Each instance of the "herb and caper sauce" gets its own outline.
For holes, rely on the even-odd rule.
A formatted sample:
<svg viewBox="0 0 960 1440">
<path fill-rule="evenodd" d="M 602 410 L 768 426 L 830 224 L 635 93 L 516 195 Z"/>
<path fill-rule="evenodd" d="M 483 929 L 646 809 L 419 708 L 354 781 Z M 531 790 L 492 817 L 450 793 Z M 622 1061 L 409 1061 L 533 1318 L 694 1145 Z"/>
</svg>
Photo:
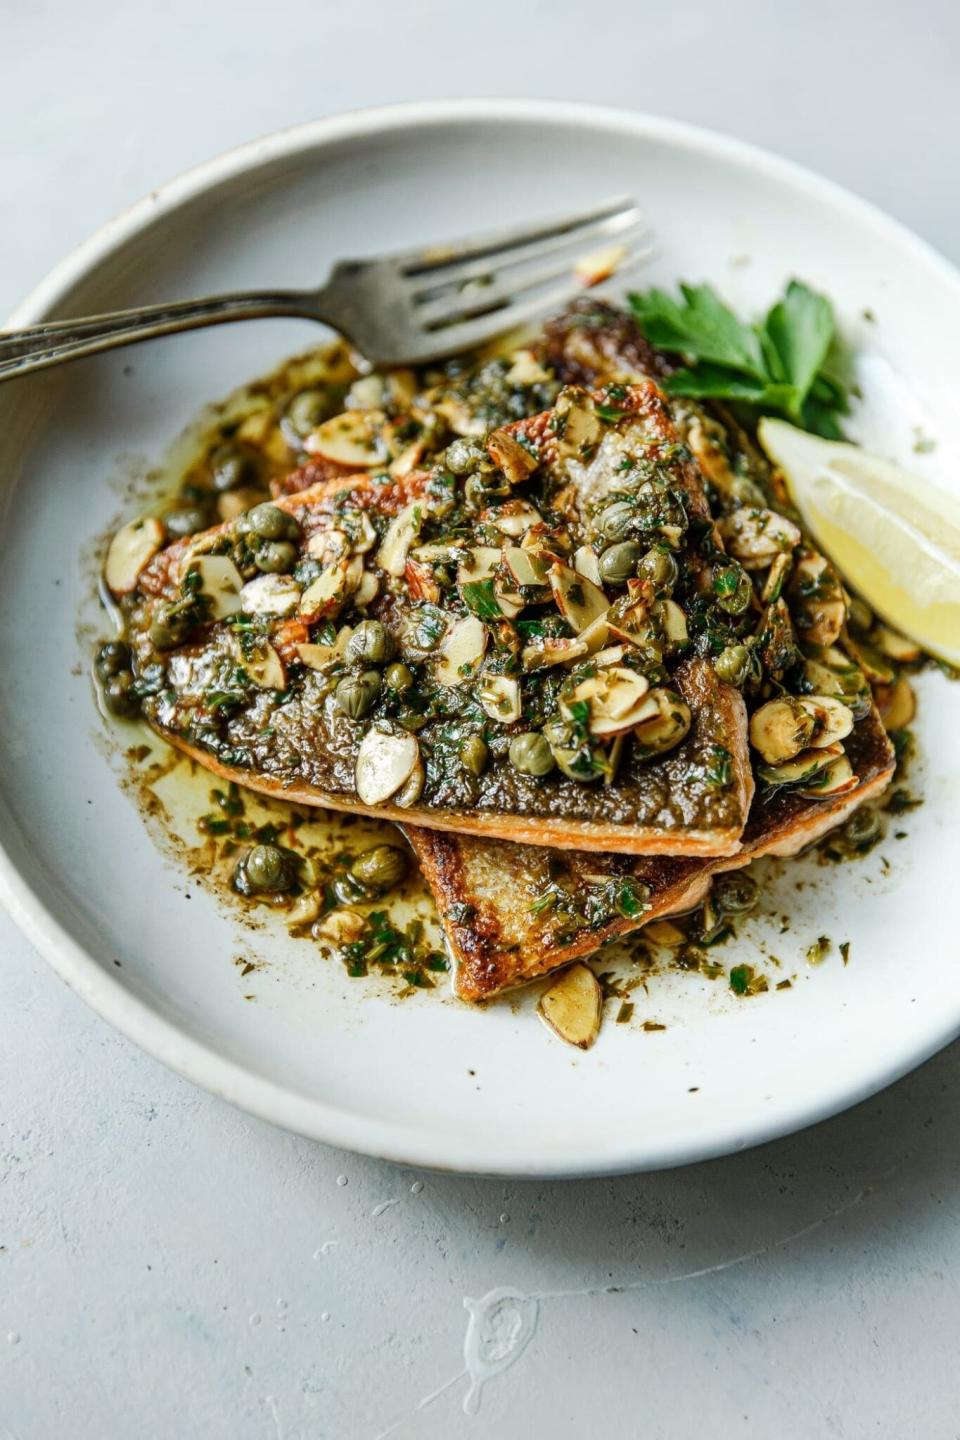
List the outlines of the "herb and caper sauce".
<svg viewBox="0 0 960 1440">
<path fill-rule="evenodd" d="M 123 720 L 138 716 L 232 776 L 269 781 L 278 795 L 357 796 L 364 806 L 422 816 L 516 815 L 573 829 L 584 817 L 607 830 L 606 850 L 625 849 L 630 826 L 682 841 L 692 830 L 723 835 L 711 853 L 724 854 L 744 828 L 750 762 L 725 695 L 741 692 L 749 717 L 750 756 L 765 805 L 786 794 L 797 805 L 844 796 L 861 782 L 860 722 L 877 712 L 902 750 L 915 709 L 909 674 L 923 657 L 875 617 L 808 542 L 781 484 L 737 419 L 678 387 L 670 410 L 637 374 L 580 385 L 558 355 L 548 335 L 508 355 L 453 361 L 435 370 L 368 374 L 343 346 L 290 365 L 223 412 L 161 511 L 125 525 L 110 544 L 105 577 L 123 618 L 124 635 L 101 646 L 94 667 L 103 707 Z M 408 850 L 387 841 L 331 857 L 304 853 L 293 831 L 249 826 L 233 783 L 200 828 L 229 860 L 229 883 L 241 903 L 285 911 L 292 932 L 331 949 L 355 976 L 379 969 L 415 989 L 429 988 L 448 962 L 419 920 L 396 923 L 392 900 L 408 873 Z M 526 911 L 544 949 L 563 950 L 641 924 L 656 895 L 624 865 L 573 886 L 558 868 L 532 891 Z M 674 964 L 714 977 L 728 972 L 714 954 L 758 901 L 754 878 L 740 871 L 716 877 L 710 897 L 683 924 Z M 874 810 L 858 809 L 821 849 L 830 861 L 867 854 L 882 830 Z M 728 983 L 738 997 L 761 992 L 767 981 L 749 966 L 732 967 Z M 585 327 L 599 346 L 615 312 L 598 305 Z M 445 916 L 469 924 L 468 904 Z"/>
<path fill-rule="evenodd" d="M 688 450 L 676 442 L 654 388 L 610 384 L 594 394 L 565 387 L 551 410 L 485 436 L 485 443 L 448 435 L 445 386 L 405 392 L 419 429 L 399 428 L 417 453 L 413 470 L 405 450 L 381 473 L 398 422 L 385 412 L 348 408 L 305 437 L 306 450 L 331 465 L 368 465 L 362 478 L 256 504 L 201 536 L 168 544 L 162 529 L 115 537 L 108 560 L 108 581 L 123 610 L 132 649 L 129 680 L 110 680 L 155 727 L 236 771 L 377 806 L 562 822 L 575 830 L 585 812 L 581 786 L 592 786 L 585 814 L 628 849 L 637 829 L 731 831 L 742 823 L 744 795 L 734 768 L 714 765 L 715 752 L 732 747 L 713 716 L 696 716 L 672 677 L 682 661 L 707 655 L 730 604 L 718 543 Z M 527 406 L 543 401 L 543 380 L 531 378 Z M 426 445 L 441 436 L 448 442 L 428 466 Z M 207 461 L 214 485 L 223 459 L 218 446 Z M 511 389 L 513 414 L 525 386 Z"/>
</svg>

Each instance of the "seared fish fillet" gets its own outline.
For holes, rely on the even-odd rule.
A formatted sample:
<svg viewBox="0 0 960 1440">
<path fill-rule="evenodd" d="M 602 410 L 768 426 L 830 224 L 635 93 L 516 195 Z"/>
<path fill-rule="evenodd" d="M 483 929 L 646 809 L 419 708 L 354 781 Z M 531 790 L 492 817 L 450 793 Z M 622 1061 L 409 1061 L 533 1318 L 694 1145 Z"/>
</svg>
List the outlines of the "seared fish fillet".
<svg viewBox="0 0 960 1440">
<path fill-rule="evenodd" d="M 742 698 L 735 688 L 718 683 L 707 664 L 681 666 L 676 677 L 691 712 L 690 732 L 673 750 L 652 757 L 629 735 L 608 784 L 556 770 L 545 776 L 523 773 L 506 756 L 511 737 L 544 723 L 536 708 L 550 704 L 550 669 L 563 681 L 571 673 L 555 663 L 511 682 L 522 694 L 523 713 L 498 723 L 457 671 L 426 697 L 421 722 L 404 730 L 383 685 L 369 719 L 348 718 L 334 693 L 348 667 L 334 655 L 312 666 L 323 621 L 375 619 L 401 641 L 426 600 L 443 630 L 452 596 L 483 587 L 487 580 L 441 593 L 409 536 L 399 570 L 386 558 L 392 522 L 407 515 L 413 528 L 438 500 L 431 475 L 417 472 L 390 482 L 364 475 L 327 480 L 277 498 L 277 507 L 297 521 L 287 569 L 312 564 L 330 576 L 345 525 L 367 526 L 364 550 L 342 556 L 344 593 L 327 595 L 310 611 L 310 581 L 255 573 L 246 557 L 247 532 L 235 521 L 163 549 L 140 574 L 126 609 L 140 673 L 156 662 L 157 615 L 190 603 L 192 579 L 207 604 L 181 643 L 163 644 L 164 682 L 142 700 L 143 715 L 167 739 L 214 772 L 255 790 L 305 804 L 353 811 L 439 829 L 546 846 L 642 854 L 728 855 L 737 851 L 753 793 Z M 564 392 L 567 408 L 523 423 L 521 458 L 539 450 L 541 461 L 528 491 L 551 520 L 538 522 L 549 565 L 551 545 L 585 540 L 606 494 L 623 492 L 630 470 L 659 475 L 662 491 L 648 483 L 652 503 L 672 507 L 681 581 L 673 611 L 698 600 L 697 583 L 719 548 L 696 465 L 678 442 L 659 388 L 648 380 L 611 395 Z M 417 754 L 414 793 L 397 790 L 373 801 L 358 786 L 358 758 L 375 722 Z M 490 758 L 479 776 L 459 764 L 449 746 L 484 729 Z M 488 537 L 527 500 L 492 506 L 459 543 L 470 557 L 473 529 Z M 247 582 L 221 613 L 211 565 Z M 648 581 L 632 579 L 619 585 L 625 603 L 659 604 Z M 552 607 L 550 587 L 523 582 L 535 597 L 516 596 L 537 615 Z M 518 646 L 517 632 L 495 617 L 483 642 Z M 568 564 L 569 585 L 581 604 L 587 581 Z M 372 590 L 358 615 L 350 598 L 369 578 Z M 422 667 L 431 676 L 436 660 L 428 647 Z"/>
<path fill-rule="evenodd" d="M 740 851 L 733 857 L 704 860 L 565 853 L 506 843 L 497 843 L 403 827 L 434 894 L 454 966 L 453 990 L 464 1001 L 480 1001 L 530 981 L 591 952 L 608 939 L 627 934 L 660 917 L 687 911 L 702 902 L 714 874 L 743 866 L 763 855 L 788 856 L 799 853 L 845 820 L 860 805 L 882 793 L 895 771 L 893 750 L 875 709 L 857 725 L 845 745 L 859 785 L 840 797 L 817 801 L 781 789 L 769 798 L 756 794 Z M 643 902 L 642 912 L 631 915 L 615 913 L 624 880 L 631 880 Z M 547 907 L 542 902 L 551 894 L 558 898 Z M 564 910 L 564 896 L 569 896 L 569 910 Z"/>
</svg>

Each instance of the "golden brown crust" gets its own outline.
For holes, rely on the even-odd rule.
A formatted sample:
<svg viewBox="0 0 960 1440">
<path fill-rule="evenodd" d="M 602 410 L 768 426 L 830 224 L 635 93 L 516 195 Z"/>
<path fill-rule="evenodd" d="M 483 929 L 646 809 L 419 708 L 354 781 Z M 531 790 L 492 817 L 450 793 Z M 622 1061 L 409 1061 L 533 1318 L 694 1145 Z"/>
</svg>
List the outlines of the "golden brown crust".
<svg viewBox="0 0 960 1440">
<path fill-rule="evenodd" d="M 625 855 L 608 855 L 602 859 L 576 851 L 561 856 L 524 846 L 486 842 L 404 827 L 436 899 L 455 968 L 454 991 L 463 1000 L 478 1001 L 523 984 L 653 920 L 698 905 L 714 874 L 742 867 L 763 855 L 792 856 L 844 821 L 860 805 L 882 792 L 892 779 L 895 755 L 875 710 L 856 726 L 846 748 L 860 783 L 856 790 L 832 800 L 814 800 L 782 791 L 771 797 L 756 795 L 741 848 L 736 855 L 705 860 L 686 858 L 633 859 Z M 584 930 L 570 943 L 561 943 L 551 933 L 551 915 L 536 916 L 530 908 L 551 878 L 579 894 L 592 876 L 611 879 L 628 875 L 649 890 L 649 907 L 640 918 L 615 918 L 593 930 Z"/>
</svg>

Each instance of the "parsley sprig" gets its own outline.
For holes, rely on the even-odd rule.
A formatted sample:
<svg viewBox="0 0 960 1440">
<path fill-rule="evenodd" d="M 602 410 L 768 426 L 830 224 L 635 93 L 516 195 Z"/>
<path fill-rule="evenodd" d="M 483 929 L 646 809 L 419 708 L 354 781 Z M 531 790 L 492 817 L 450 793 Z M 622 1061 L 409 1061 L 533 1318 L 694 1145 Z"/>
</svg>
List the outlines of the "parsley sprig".
<svg viewBox="0 0 960 1440">
<path fill-rule="evenodd" d="M 744 323 L 726 306 L 710 285 L 680 285 L 681 300 L 658 289 L 629 295 L 634 316 L 649 341 L 656 347 L 682 356 L 686 364 L 667 378 L 664 386 L 671 394 L 736 401 L 761 412 L 782 415 L 801 427 L 828 438 L 843 438 L 837 417 L 849 409 L 845 386 L 827 368 L 827 358 L 835 337 L 835 321 L 831 302 L 799 281 L 791 280 L 783 296 L 758 323 Z"/>
</svg>

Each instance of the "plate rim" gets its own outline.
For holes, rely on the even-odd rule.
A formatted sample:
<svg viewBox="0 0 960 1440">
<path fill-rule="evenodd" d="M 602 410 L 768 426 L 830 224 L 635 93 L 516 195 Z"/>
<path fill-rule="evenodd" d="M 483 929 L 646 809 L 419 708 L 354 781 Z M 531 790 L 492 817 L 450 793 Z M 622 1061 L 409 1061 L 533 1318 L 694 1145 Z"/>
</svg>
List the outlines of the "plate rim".
<svg viewBox="0 0 960 1440">
<path fill-rule="evenodd" d="M 770 1119 L 759 1112 L 750 1124 L 712 1130 L 702 1141 L 662 1141 L 651 1147 L 635 1137 L 614 1147 L 600 1143 L 573 1156 L 565 1153 L 530 1155 L 514 1141 L 476 1143 L 468 1136 L 439 1135 L 422 1123 L 390 1121 L 359 1115 L 259 1076 L 183 1032 L 128 990 L 71 937 L 31 887 L 0 837 L 0 903 L 53 971 L 100 1016 L 150 1056 L 202 1088 L 261 1119 L 322 1142 L 400 1164 L 453 1173 L 520 1178 L 579 1178 L 665 1169 L 718 1157 L 779 1138 L 828 1118 L 867 1099 L 929 1059 L 960 1033 L 960 1014 L 933 1028 L 908 1053 L 872 1067 L 857 1084 L 842 1086 L 831 1097 L 782 1105 Z M 630 134 L 739 163 L 826 203 L 882 234 L 960 295 L 960 272 L 931 245 L 877 207 L 837 183 L 758 146 L 706 128 L 637 111 L 579 102 L 520 99 L 450 99 L 409 102 L 351 110 L 275 131 L 217 155 L 162 184 L 105 223 L 59 261 L 10 314 L 6 329 L 43 323 L 78 282 L 128 240 L 207 190 L 251 169 L 302 152 L 392 130 L 435 126 L 453 121 L 541 121 Z"/>
</svg>

